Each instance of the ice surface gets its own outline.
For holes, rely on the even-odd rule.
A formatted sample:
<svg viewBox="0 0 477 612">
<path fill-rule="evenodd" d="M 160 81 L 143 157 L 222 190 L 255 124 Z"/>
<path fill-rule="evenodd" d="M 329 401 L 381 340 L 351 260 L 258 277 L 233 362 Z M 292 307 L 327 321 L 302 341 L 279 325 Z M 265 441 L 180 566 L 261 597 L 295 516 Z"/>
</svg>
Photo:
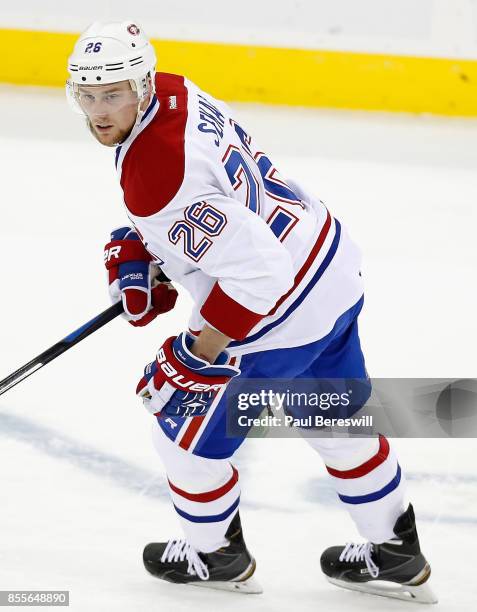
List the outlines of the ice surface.
<svg viewBox="0 0 477 612">
<path fill-rule="evenodd" d="M 169 500 L 162 468 L 150 442 L 150 418 L 133 395 L 138 376 L 164 338 L 185 328 L 190 301 L 183 293 L 174 312 L 163 316 L 153 328 L 135 329 L 118 319 L 0 398 L 0 589 L 70 589 L 72 610 L 84 612 L 103 610 L 208 610 L 212 607 L 251 610 L 397 610 L 410 605 L 339 590 L 325 582 L 317 565 L 322 548 L 357 537 L 356 531 L 329 486 L 320 460 L 304 443 L 296 440 L 249 440 L 236 457 L 243 488 L 242 518 L 249 546 L 258 560 L 257 576 L 265 589 L 264 595 L 248 597 L 164 584 L 145 574 L 140 555 L 146 542 L 180 534 Z M 476 314 L 477 121 L 246 106 L 237 106 L 237 113 L 284 174 L 300 179 L 317 193 L 346 225 L 365 251 L 366 305 L 361 318 L 361 334 L 370 373 L 375 376 L 475 377 Z M 61 91 L 0 87 L 0 155 L 1 195 L 0 253 L 2 288 L 0 323 L 0 377 L 4 376 L 108 306 L 101 250 L 111 229 L 125 222 L 111 151 L 96 145 L 66 104 Z M 433 585 L 440 598 L 440 611 L 471 609 L 476 596 L 474 547 L 477 534 L 477 463 L 474 440 L 395 440 L 409 482 L 408 493 L 416 508 L 424 550 L 433 565 Z"/>
</svg>

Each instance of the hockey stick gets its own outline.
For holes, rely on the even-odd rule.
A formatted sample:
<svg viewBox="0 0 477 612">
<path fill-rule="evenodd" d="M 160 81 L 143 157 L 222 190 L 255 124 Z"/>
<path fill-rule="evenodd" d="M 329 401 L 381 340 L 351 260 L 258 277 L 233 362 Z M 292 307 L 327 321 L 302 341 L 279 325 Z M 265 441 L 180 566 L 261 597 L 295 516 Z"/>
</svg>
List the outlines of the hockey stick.
<svg viewBox="0 0 477 612">
<path fill-rule="evenodd" d="M 123 303 L 119 301 L 77 329 L 61 340 L 27 363 L 5 378 L 0 383 L 0 395 L 1 395 L 57 357 L 85 338 L 93 333 L 124 312 Z"/>
</svg>

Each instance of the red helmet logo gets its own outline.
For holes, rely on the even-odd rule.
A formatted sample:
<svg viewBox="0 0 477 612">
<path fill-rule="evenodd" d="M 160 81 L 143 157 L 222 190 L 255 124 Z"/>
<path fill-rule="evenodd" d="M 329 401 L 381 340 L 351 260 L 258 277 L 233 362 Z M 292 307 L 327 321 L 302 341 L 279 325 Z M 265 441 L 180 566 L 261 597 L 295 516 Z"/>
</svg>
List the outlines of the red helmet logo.
<svg viewBox="0 0 477 612">
<path fill-rule="evenodd" d="M 130 24 L 127 29 L 130 34 L 133 35 L 139 35 L 140 31 L 139 27 L 136 25 L 134 24 Z"/>
</svg>

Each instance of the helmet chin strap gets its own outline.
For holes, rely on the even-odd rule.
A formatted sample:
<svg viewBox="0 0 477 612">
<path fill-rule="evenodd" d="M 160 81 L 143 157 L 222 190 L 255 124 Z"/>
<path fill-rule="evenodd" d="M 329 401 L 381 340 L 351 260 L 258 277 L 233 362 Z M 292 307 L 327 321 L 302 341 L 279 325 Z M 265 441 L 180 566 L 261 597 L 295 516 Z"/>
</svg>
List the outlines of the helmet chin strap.
<svg viewBox="0 0 477 612">
<path fill-rule="evenodd" d="M 145 113 L 145 110 L 141 110 L 141 106 L 144 101 L 145 99 L 146 98 L 139 100 L 137 110 L 136 120 L 131 131 L 138 125 L 139 125 Z"/>
<path fill-rule="evenodd" d="M 149 72 L 143 79 L 131 79 L 130 82 L 131 89 L 137 93 L 138 97 L 138 103 L 136 119 L 130 133 L 134 130 L 136 126 L 140 123 L 147 109 L 142 110 L 141 107 L 147 96 L 150 96 L 148 104 L 149 107 L 150 100 L 154 94 L 155 90 L 154 83 L 154 73 Z M 142 93 L 139 95 L 139 88 L 142 88 Z"/>
<path fill-rule="evenodd" d="M 149 105 L 143 110 L 142 111 L 141 106 L 146 98 L 144 97 L 138 101 L 137 111 L 136 118 L 135 122 L 132 127 L 125 139 L 119 143 L 117 143 L 117 145 L 121 144 L 130 136 L 133 131 L 140 123 Z M 152 91 L 148 93 L 150 94 L 152 98 Z"/>
</svg>

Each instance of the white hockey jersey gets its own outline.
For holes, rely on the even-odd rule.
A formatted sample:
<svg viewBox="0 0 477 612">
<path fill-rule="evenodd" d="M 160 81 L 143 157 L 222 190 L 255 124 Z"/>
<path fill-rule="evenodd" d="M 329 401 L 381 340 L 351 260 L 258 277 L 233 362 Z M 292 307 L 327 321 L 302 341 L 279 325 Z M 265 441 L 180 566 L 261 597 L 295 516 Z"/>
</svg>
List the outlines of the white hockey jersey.
<svg viewBox="0 0 477 612">
<path fill-rule="evenodd" d="M 269 158 L 243 128 L 229 107 L 204 92 L 182 76 L 158 73 L 156 77 L 156 94 L 142 119 L 125 142 L 116 148 L 116 163 L 128 216 L 136 228 L 145 246 L 169 278 L 189 290 L 195 304 L 190 321 L 190 331 L 198 334 L 205 322 L 233 339 L 227 350 L 233 355 L 301 345 L 318 340 L 330 332 L 337 318 L 362 298 L 363 289 L 360 274 L 360 253 L 340 223 L 334 219 L 321 201 L 307 193 L 294 181 L 283 179 Z"/>
</svg>

